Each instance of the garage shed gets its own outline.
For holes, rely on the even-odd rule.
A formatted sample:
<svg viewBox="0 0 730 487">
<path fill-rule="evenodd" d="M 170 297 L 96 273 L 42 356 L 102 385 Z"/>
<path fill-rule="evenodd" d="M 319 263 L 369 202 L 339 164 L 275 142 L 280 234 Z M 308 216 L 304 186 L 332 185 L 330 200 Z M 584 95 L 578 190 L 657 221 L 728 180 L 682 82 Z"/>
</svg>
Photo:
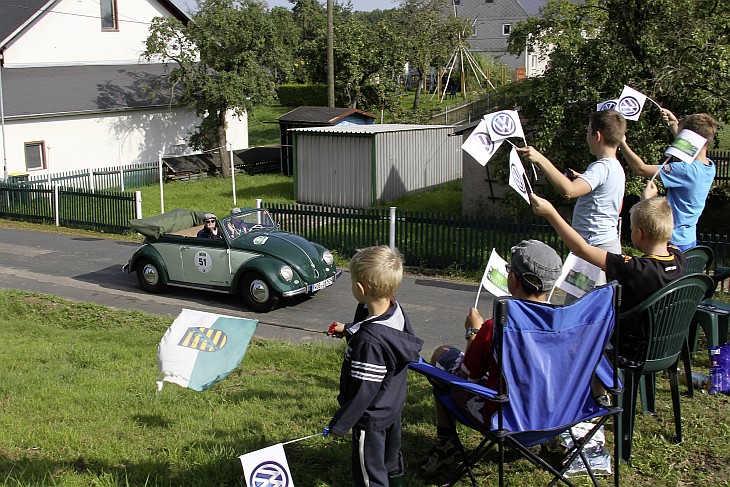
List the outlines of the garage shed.
<svg viewBox="0 0 730 487">
<path fill-rule="evenodd" d="M 425 190 L 446 182 L 461 178 L 461 138 L 452 136 L 453 130 L 452 126 L 429 125 L 379 124 L 354 126 L 307 128 L 293 130 L 295 162 L 294 169 L 296 198 L 300 203 L 319 204 L 362 208 L 396 199 L 406 194 Z"/>
</svg>

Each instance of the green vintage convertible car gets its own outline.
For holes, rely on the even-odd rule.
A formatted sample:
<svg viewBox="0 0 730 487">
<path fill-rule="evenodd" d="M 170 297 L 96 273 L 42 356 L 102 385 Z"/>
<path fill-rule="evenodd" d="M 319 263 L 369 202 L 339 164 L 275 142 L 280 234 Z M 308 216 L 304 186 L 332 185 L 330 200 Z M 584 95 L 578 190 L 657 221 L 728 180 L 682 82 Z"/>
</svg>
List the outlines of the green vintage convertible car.
<svg viewBox="0 0 730 487">
<path fill-rule="evenodd" d="M 124 267 L 124 272 L 135 273 L 142 288 L 150 293 L 160 293 L 168 286 L 186 287 L 241 295 L 247 309 L 257 312 L 266 312 L 275 308 L 282 298 L 305 294 L 313 294 L 333 284 L 342 272 L 337 270 L 331 253 L 323 247 L 297 235 L 280 230 L 266 209 L 246 208 L 237 213 L 218 220 L 217 225 L 222 239 L 198 238 L 197 233 L 203 226 L 205 212 L 179 209 L 154 217 L 130 221 L 130 226 L 146 237 L 145 243 L 138 248 Z"/>
</svg>

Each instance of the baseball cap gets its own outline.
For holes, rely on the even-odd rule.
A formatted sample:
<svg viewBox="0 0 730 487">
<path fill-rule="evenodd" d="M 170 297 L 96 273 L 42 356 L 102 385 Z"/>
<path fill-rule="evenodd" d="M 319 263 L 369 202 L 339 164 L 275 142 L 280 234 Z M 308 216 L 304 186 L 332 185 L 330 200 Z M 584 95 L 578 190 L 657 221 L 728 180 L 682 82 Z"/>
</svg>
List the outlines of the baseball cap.
<svg viewBox="0 0 730 487">
<path fill-rule="evenodd" d="M 211 213 L 205 213 L 204 218 L 205 220 L 212 219 L 217 219 L 216 215 Z"/>
<path fill-rule="evenodd" d="M 511 248 L 511 269 L 524 277 L 530 275 L 532 279 L 525 284 L 531 285 L 536 292 L 547 292 L 552 288 L 562 272 L 562 260 L 553 248 L 538 240 L 524 240 L 517 245 Z M 532 281 L 540 283 L 539 289 L 534 289 L 535 285 Z"/>
<path fill-rule="evenodd" d="M 241 213 L 241 209 L 237 207 L 235 207 L 231 209 L 230 213 L 231 215 L 235 215 L 239 213 Z"/>
</svg>

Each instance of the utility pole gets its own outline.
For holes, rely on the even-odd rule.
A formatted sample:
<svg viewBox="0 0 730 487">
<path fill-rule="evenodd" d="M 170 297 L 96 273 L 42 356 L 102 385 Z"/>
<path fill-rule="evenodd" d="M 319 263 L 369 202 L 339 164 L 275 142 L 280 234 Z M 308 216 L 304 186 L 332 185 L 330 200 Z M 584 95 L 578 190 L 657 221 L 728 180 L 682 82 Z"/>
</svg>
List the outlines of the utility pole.
<svg viewBox="0 0 730 487">
<path fill-rule="evenodd" d="M 333 9 L 333 0 L 327 0 L 327 91 L 328 107 L 335 107 L 334 73 L 334 56 Z"/>
</svg>

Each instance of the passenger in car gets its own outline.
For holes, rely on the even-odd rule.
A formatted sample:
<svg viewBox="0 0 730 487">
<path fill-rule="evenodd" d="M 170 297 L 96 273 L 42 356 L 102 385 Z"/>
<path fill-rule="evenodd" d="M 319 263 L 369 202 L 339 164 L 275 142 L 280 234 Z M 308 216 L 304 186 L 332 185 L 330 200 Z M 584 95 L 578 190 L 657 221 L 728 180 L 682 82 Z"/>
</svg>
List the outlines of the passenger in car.
<svg viewBox="0 0 730 487">
<path fill-rule="evenodd" d="M 222 234 L 217 226 L 217 218 L 214 214 L 210 213 L 206 213 L 204 216 L 204 227 L 198 232 L 197 237 L 200 238 L 221 239 L 223 238 Z"/>
</svg>

